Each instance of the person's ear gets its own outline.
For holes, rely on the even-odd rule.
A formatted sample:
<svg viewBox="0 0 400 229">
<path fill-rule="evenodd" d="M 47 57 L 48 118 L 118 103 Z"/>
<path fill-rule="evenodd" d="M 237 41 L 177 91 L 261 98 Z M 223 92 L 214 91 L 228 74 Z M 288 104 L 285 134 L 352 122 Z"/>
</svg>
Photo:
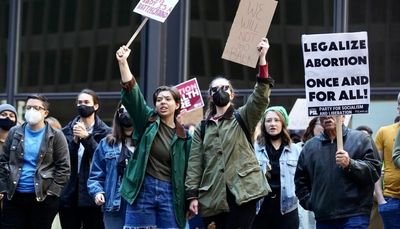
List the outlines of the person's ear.
<svg viewBox="0 0 400 229">
<path fill-rule="evenodd" d="M 99 104 L 94 104 L 94 106 L 93 106 L 96 112 L 98 110 L 99 106 Z"/>
</svg>

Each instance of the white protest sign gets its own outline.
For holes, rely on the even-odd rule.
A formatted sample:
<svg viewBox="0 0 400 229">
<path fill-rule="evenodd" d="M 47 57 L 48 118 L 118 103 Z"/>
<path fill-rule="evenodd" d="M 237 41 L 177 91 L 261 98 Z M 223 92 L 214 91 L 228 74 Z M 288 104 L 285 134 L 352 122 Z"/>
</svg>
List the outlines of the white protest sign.
<svg viewBox="0 0 400 229">
<path fill-rule="evenodd" d="M 197 80 L 198 79 L 194 78 L 177 85 L 176 87 L 180 94 L 181 98 L 181 112 L 183 113 L 195 110 L 204 106 L 204 103 L 202 98 L 200 89 L 198 85 Z"/>
<path fill-rule="evenodd" d="M 178 2 L 178 0 L 141 0 L 136 6 L 134 10 L 134 12 L 135 12 L 144 16 L 155 20 L 163 23 L 169 15 L 175 6 Z"/>
<path fill-rule="evenodd" d="M 328 34 L 302 35 L 302 44 L 304 60 L 306 97 L 309 116 L 342 115 L 368 113 L 370 98 L 370 85 L 369 72 L 368 49 L 368 40 L 366 32 L 357 32 L 353 33 L 338 33 Z"/>
<path fill-rule="evenodd" d="M 256 67 L 259 55 L 259 53 L 256 47 L 262 38 L 266 36 L 272 20 L 278 1 L 272 0 L 241 0 L 232 25 L 227 42 L 225 46 L 222 58 L 234 62 L 254 68 Z"/>
</svg>

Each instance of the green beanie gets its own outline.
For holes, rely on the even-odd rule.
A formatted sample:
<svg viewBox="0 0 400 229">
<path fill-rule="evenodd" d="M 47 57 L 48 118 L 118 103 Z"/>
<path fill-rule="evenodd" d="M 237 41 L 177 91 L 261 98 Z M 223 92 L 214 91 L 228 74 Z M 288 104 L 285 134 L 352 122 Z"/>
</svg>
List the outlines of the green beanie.
<svg viewBox="0 0 400 229">
<path fill-rule="evenodd" d="M 285 125 L 287 127 L 289 123 L 289 117 L 285 108 L 281 106 L 271 106 L 273 107 L 269 107 L 265 110 L 264 115 L 269 111 L 273 111 L 278 112 L 283 116 Z"/>
</svg>

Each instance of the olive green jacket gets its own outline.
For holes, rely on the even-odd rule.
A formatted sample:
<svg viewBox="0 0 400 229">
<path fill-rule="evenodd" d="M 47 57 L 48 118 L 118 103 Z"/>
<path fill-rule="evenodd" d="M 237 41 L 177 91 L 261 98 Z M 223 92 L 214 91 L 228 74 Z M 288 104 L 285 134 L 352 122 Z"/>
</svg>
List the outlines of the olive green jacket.
<svg viewBox="0 0 400 229">
<path fill-rule="evenodd" d="M 185 183 L 186 191 L 186 198 L 189 200 L 194 198 L 198 198 L 201 215 L 206 217 L 229 211 L 227 200 L 227 188 L 235 197 L 236 203 L 240 205 L 249 201 L 257 199 L 267 195 L 270 189 L 266 179 L 261 170 L 254 151 L 253 146 L 249 143 L 243 130 L 233 115 L 234 108 L 230 107 L 218 122 L 213 121 L 210 117 L 206 119 L 206 126 L 204 140 L 201 139 L 200 128 L 199 124 L 194 132 L 192 147 L 189 158 L 187 174 Z M 252 135 L 257 124 L 269 103 L 270 87 L 272 87 L 273 82 L 271 78 L 258 78 L 258 81 L 253 92 L 248 99 L 245 105 L 239 109 L 240 114 L 245 124 Z"/>
<path fill-rule="evenodd" d="M 125 170 L 120 190 L 121 196 L 131 204 L 134 202 L 138 195 L 144 180 L 146 173 L 146 169 L 151 148 L 160 124 L 160 119 L 155 110 L 147 106 L 139 87 L 134 80 L 123 85 L 125 90 L 122 90 L 122 102 L 132 119 L 135 133 L 142 137 L 141 138 L 133 155 L 129 160 L 128 164 Z M 184 228 L 186 220 L 185 195 L 185 189 L 184 185 L 187 162 L 192 140 L 190 135 L 187 134 L 182 125 L 176 122 L 176 133 L 173 137 L 170 147 L 171 161 L 171 181 L 173 196 L 173 204 L 177 222 L 180 228 Z"/>
</svg>

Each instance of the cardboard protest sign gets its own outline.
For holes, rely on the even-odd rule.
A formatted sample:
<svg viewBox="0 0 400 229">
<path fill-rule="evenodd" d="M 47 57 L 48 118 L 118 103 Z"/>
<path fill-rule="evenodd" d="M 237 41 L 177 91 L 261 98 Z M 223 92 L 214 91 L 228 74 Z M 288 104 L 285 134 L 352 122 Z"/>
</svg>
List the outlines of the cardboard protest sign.
<svg viewBox="0 0 400 229">
<path fill-rule="evenodd" d="M 191 111 L 195 110 L 204 106 L 204 104 L 198 84 L 196 78 L 194 78 L 180 84 L 176 86 L 180 94 L 181 98 L 181 111 L 182 113 Z"/>
<path fill-rule="evenodd" d="M 302 44 L 304 60 L 305 76 L 305 84 L 308 112 L 308 116 L 342 115 L 368 113 L 370 98 L 370 83 L 369 72 L 368 49 L 368 41 L 366 32 L 358 32 L 354 33 L 338 33 L 328 34 L 302 35 Z"/>
<path fill-rule="evenodd" d="M 163 23 L 169 15 L 175 6 L 178 2 L 178 0 L 141 0 L 136 6 L 134 10 L 134 12 L 135 12 L 144 16 L 158 21 Z"/>
<path fill-rule="evenodd" d="M 235 17 L 229 35 L 222 57 L 224 59 L 254 68 L 255 68 L 258 60 L 258 51 L 256 47 L 261 38 L 265 37 L 269 28 L 278 2 L 274 0 L 241 0 Z"/>
</svg>

